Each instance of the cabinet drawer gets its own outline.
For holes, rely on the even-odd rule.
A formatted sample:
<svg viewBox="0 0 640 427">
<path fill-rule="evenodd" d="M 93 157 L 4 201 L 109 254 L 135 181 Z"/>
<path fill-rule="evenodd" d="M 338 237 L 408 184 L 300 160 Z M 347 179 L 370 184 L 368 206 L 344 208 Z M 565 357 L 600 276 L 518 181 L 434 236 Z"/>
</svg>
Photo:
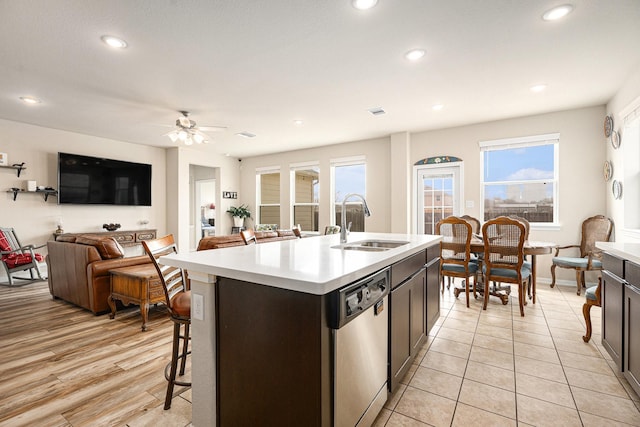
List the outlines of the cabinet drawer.
<svg viewBox="0 0 640 427">
<path fill-rule="evenodd" d="M 122 232 L 124 233 L 120 233 L 112 235 L 112 236 L 117 242 L 122 244 L 125 243 L 134 243 L 135 241 L 135 237 L 134 233 L 130 233 Z"/>
<path fill-rule="evenodd" d="M 611 255 L 605 252 L 603 255 L 603 265 L 604 269 L 617 276 L 620 278 L 625 278 L 624 271 L 624 261 L 617 257 Z"/>
<path fill-rule="evenodd" d="M 164 299 L 164 291 L 162 285 L 160 281 L 156 279 L 157 280 L 152 280 L 150 281 L 148 287 L 149 285 L 148 293 L 149 291 L 149 298 L 152 302 L 152 300 L 160 299 Z"/>
<path fill-rule="evenodd" d="M 637 288 L 640 288 L 640 265 L 627 260 L 625 261 L 624 272 L 625 276 L 624 277 L 626 281 Z"/>
<path fill-rule="evenodd" d="M 156 232 L 152 230 L 148 230 L 150 231 L 138 232 L 136 234 L 136 242 L 139 242 L 147 240 L 151 240 L 156 238 Z"/>
<path fill-rule="evenodd" d="M 426 251 L 423 250 L 396 263 L 391 266 L 391 289 L 393 289 L 401 283 L 413 275 L 424 266 L 426 258 Z"/>
</svg>

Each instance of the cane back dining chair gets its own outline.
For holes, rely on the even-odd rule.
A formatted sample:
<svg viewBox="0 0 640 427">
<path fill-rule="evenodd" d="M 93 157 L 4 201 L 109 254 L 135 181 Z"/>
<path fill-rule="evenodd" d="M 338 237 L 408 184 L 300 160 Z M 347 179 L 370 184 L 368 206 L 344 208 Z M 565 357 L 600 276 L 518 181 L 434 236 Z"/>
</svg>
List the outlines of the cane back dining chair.
<svg viewBox="0 0 640 427">
<path fill-rule="evenodd" d="M 478 264 L 471 261 L 470 245 L 472 234 L 472 227 L 466 220 L 454 216 L 450 216 L 440 221 L 436 224 L 436 233 L 444 237 L 440 243 L 440 274 L 442 278 L 442 289 L 444 292 L 444 280 L 445 276 L 449 278 L 463 278 L 466 298 L 466 306 L 469 307 L 470 277 L 474 277 L 473 288 L 474 299 L 476 295 Z M 457 297 L 459 292 L 456 288 L 455 296 Z"/>
<path fill-rule="evenodd" d="M 602 215 L 597 215 L 586 219 L 582 222 L 581 240 L 580 245 L 570 245 L 557 247 L 552 261 L 551 272 L 552 279 L 551 288 L 555 286 L 557 267 L 563 268 L 574 269 L 576 274 L 577 295 L 580 295 L 582 287 L 585 287 L 585 271 L 602 271 L 601 251 L 595 247 L 595 241 L 603 241 L 605 242 L 609 240 L 613 229 L 613 224 L 612 220 Z M 579 257 L 559 256 L 560 250 L 571 249 L 579 248 L 580 253 Z"/>
<path fill-rule="evenodd" d="M 586 333 L 583 337 L 583 342 L 589 342 L 592 334 L 592 326 L 590 314 L 591 307 L 596 306 L 601 308 L 601 286 L 602 278 L 599 278 L 597 285 L 589 287 L 586 291 L 585 294 L 586 299 L 583 305 L 583 315 L 585 320 L 586 326 Z"/>
<path fill-rule="evenodd" d="M 481 225 L 480 221 L 476 218 L 469 215 L 462 215 L 460 218 L 466 221 L 471 225 L 472 229 L 472 233 L 479 235 L 481 231 Z"/>
<path fill-rule="evenodd" d="M 24 284 L 31 283 L 38 280 L 47 280 L 41 273 L 37 262 L 42 262 L 45 258 L 40 254 L 33 251 L 46 246 L 46 244 L 38 246 L 21 244 L 14 229 L 12 228 L 0 227 L 0 260 L 6 273 L 9 285 L 14 285 L 14 279 L 28 280 Z M 28 270 L 30 274 L 30 278 L 17 276 L 12 276 L 17 272 L 27 271 Z"/>
<path fill-rule="evenodd" d="M 483 270 L 484 276 L 484 295 L 483 310 L 487 307 L 490 291 L 490 282 L 518 284 L 518 297 L 521 316 L 524 316 L 525 293 L 527 288 L 527 284 L 530 280 L 531 270 L 524 263 L 524 247 L 526 230 L 524 225 L 521 221 L 507 217 L 501 216 L 485 222 L 482 229 L 484 248 Z"/>
<path fill-rule="evenodd" d="M 173 390 L 175 385 L 187 387 L 191 387 L 191 382 L 176 379 L 178 372 L 178 362 L 180 362 L 179 376 L 183 376 L 185 372 L 187 356 L 191 354 L 189 347 L 190 334 L 191 295 L 185 273 L 182 269 L 161 264 L 158 260 L 160 256 L 177 253 L 177 248 L 172 234 L 158 239 L 142 241 L 142 245 L 156 268 L 165 293 L 166 305 L 170 319 L 174 322 L 172 354 L 170 363 L 165 367 L 164 374 L 168 382 L 164 407 L 165 411 L 170 408 L 173 395 Z M 179 350 L 182 342 L 182 351 Z"/>
</svg>

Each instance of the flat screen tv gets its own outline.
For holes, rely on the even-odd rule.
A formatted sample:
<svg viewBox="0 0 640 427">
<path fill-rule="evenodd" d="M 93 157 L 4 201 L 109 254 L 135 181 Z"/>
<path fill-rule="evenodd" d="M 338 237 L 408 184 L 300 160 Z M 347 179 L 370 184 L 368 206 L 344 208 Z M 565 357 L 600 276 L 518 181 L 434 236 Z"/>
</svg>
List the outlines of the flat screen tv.
<svg viewBox="0 0 640 427">
<path fill-rule="evenodd" d="M 127 205 L 132 206 L 151 206 L 151 165 L 103 158 L 58 152 L 58 203 L 63 204 Z"/>
</svg>

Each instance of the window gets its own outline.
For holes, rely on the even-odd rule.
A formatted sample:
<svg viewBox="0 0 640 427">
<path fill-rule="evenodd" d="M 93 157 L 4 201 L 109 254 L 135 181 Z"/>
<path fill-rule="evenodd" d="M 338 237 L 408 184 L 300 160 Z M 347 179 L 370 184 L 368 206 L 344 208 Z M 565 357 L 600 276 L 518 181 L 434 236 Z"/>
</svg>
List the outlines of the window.
<svg viewBox="0 0 640 427">
<path fill-rule="evenodd" d="M 319 201 L 319 166 L 316 164 L 300 165 L 291 167 L 291 196 L 293 213 L 292 211 L 293 224 L 299 224 L 302 230 L 309 231 L 318 231 Z"/>
<path fill-rule="evenodd" d="M 341 225 L 341 211 L 342 203 L 345 196 L 351 193 L 355 193 L 365 196 L 366 169 L 366 165 L 364 157 L 357 157 L 348 159 L 332 160 L 331 164 L 333 203 L 332 210 L 334 223 L 331 225 Z M 347 201 L 346 208 L 346 224 L 352 223 L 351 231 L 365 231 L 364 224 L 365 218 L 361 200 L 355 198 Z"/>
<path fill-rule="evenodd" d="M 256 192 L 258 211 L 256 218 L 256 223 L 263 224 L 280 224 L 280 169 L 268 168 L 270 169 L 258 169 L 256 175 Z"/>
<path fill-rule="evenodd" d="M 533 223 L 550 224 L 557 222 L 558 214 L 557 188 L 558 180 L 558 164 L 557 157 L 559 134 L 550 134 L 537 136 L 480 142 L 482 165 L 482 174 L 481 181 L 484 221 L 503 215 L 518 215 Z"/>
</svg>

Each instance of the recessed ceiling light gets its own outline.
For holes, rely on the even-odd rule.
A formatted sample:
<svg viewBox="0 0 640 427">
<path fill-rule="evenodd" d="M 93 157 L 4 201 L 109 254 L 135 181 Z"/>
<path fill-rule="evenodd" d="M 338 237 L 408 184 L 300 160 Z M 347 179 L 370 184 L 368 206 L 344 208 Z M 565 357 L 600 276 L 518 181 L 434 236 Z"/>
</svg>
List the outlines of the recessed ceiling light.
<svg viewBox="0 0 640 427">
<path fill-rule="evenodd" d="M 103 35 L 101 38 L 102 41 L 110 47 L 118 49 L 122 49 L 127 47 L 128 45 L 126 41 L 122 39 L 112 36 L 107 35 Z"/>
<path fill-rule="evenodd" d="M 569 4 L 559 6 L 555 7 L 549 10 L 542 15 L 542 19 L 546 21 L 552 21 L 560 19 L 564 17 L 570 13 L 574 9 L 573 5 Z"/>
<path fill-rule="evenodd" d="M 18 98 L 21 100 L 26 104 L 32 105 L 41 103 L 42 101 L 38 98 L 30 96 L 25 96 Z"/>
<path fill-rule="evenodd" d="M 425 50 L 421 49 L 412 49 L 405 54 L 405 58 L 411 61 L 416 61 L 422 58 L 425 54 Z"/>
<path fill-rule="evenodd" d="M 238 136 L 246 138 L 252 138 L 256 137 L 256 135 L 249 132 L 243 131 L 244 132 L 236 133 L 237 137 Z"/>
<path fill-rule="evenodd" d="M 444 105 L 442 104 L 434 104 L 432 107 L 433 110 L 435 111 L 439 111 L 443 109 L 444 107 Z"/>
<path fill-rule="evenodd" d="M 359 10 L 367 10 L 372 8 L 376 5 L 378 0 L 352 0 L 352 3 L 353 7 Z"/>
<path fill-rule="evenodd" d="M 303 120 L 302 120 L 296 119 L 298 120 L 294 120 L 294 124 L 298 126 L 300 126 L 304 124 Z"/>
<path fill-rule="evenodd" d="M 545 90 L 547 86 L 544 84 L 538 84 L 531 87 L 530 88 L 531 91 L 534 92 L 541 92 Z"/>
</svg>

